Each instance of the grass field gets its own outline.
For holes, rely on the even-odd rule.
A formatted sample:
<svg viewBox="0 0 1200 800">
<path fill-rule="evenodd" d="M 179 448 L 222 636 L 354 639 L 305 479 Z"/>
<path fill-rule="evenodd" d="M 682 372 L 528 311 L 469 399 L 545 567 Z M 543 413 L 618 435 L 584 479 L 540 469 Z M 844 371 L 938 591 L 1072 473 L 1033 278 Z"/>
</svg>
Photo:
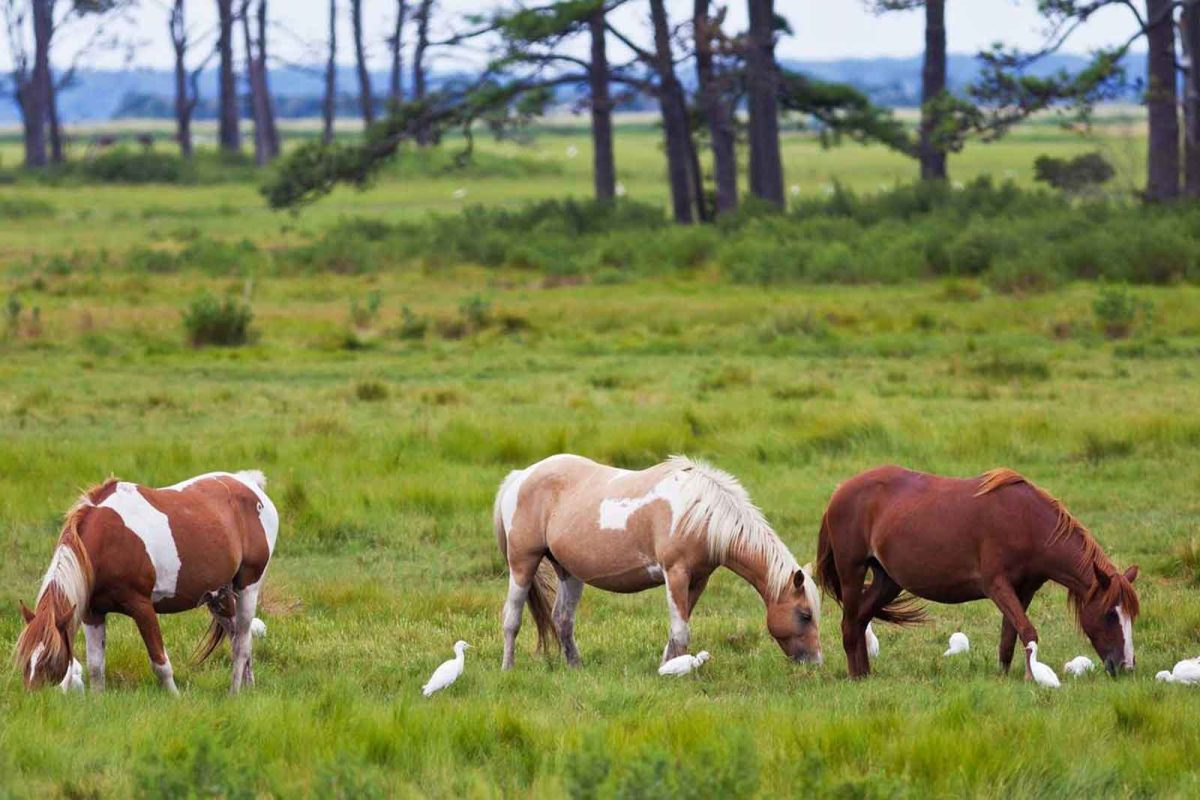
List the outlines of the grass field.
<svg viewBox="0 0 1200 800">
<path fill-rule="evenodd" d="M 259 276 L 250 284 L 187 271 L 153 276 L 125 268 L 120 255 L 175 223 L 146 211 L 170 207 L 210 233 L 276 247 L 349 213 L 390 218 L 453 206 L 460 175 L 385 180 L 366 194 L 342 192 L 297 219 L 265 211 L 250 185 L 0 188 L 40 196 L 56 208 L 54 219 L 0 220 L 0 275 L 26 308 L 0 345 L 0 642 L 17 639 L 17 599 L 33 599 L 63 513 L 81 489 L 111 474 L 159 486 L 211 469 L 263 468 L 284 521 L 261 612 L 270 632 L 257 646 L 257 689 L 229 698 L 226 654 L 197 669 L 186 661 L 208 618 L 201 612 L 162 619 L 183 697 L 159 692 L 132 622 L 117 618 L 109 628 L 109 691 L 103 696 L 26 695 L 11 669 L 0 681 L 0 797 L 509 796 L 641 797 L 812 794 L 841 797 L 1194 796 L 1200 789 L 1200 695 L 1152 681 L 1153 672 L 1200 653 L 1200 417 L 1200 288 L 1131 289 L 1154 307 L 1127 339 L 1107 340 L 1092 308 L 1102 289 L 1085 283 L 1030 296 L 996 294 L 969 281 L 852 288 L 730 286 L 710 276 L 560 286 L 528 271 L 406 267 L 367 276 Z M 801 562 L 813 558 L 819 515 L 837 482 L 885 461 L 961 476 L 1010 465 L 1061 497 L 1120 565 L 1141 564 L 1136 674 L 1115 680 L 1093 674 L 1051 694 L 994 668 L 1000 614 L 987 604 L 933 608 L 928 626 L 879 630 L 883 652 L 870 681 L 848 682 L 834 602 L 822 617 L 823 669 L 789 665 L 766 632 L 759 598 L 731 572 L 717 572 L 693 619 L 692 644 L 714 655 L 696 678 L 667 683 L 654 674 L 668 628 L 661 591 L 625 597 L 587 590 L 576 627 L 584 669 L 534 655 L 528 620 L 514 672 L 499 672 L 505 572 L 490 529 L 491 496 L 506 471 L 563 449 L 633 468 L 685 451 L 738 474 Z M 787 174 L 807 191 L 834 177 L 864 188 L 908 178 L 913 165 L 856 145 L 824 154 L 809 142 L 788 143 Z M 186 347 L 180 310 L 200 290 L 251 294 L 257 341 L 239 349 Z M 588 191 L 585 150 L 554 175 L 478 178 L 469 199 L 502 202 Z M 1062 589 L 1048 588 L 1031 606 L 1045 661 L 1055 666 L 1091 649 L 1068 615 Z M 1034 154 L 1089 145 L 1052 137 L 970 149 L 953 163 L 956 178 L 978 171 L 1027 173 Z M 618 159 L 631 195 L 662 196 L 655 137 L 626 135 Z M 459 637 L 472 642 L 464 678 L 428 701 L 418 689 Z M 110 270 L 39 272 L 29 255 L 110 248 Z M 523 158 L 555 160 L 577 138 L 544 136 Z M 969 656 L 944 661 L 945 638 L 960 626 L 973 641 Z M 352 325 L 351 304 L 379 293 L 379 314 Z"/>
</svg>

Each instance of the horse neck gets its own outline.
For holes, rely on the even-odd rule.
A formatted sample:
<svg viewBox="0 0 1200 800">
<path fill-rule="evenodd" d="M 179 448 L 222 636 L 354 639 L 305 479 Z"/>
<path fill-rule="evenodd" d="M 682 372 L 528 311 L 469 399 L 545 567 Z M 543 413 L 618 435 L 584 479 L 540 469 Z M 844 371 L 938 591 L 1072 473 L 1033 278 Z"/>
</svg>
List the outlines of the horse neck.
<svg viewBox="0 0 1200 800">
<path fill-rule="evenodd" d="M 767 560 L 762 554 L 749 552 L 744 548 L 731 548 L 722 565 L 734 572 L 753 586 L 759 594 L 765 604 L 771 604 L 776 598 L 770 597 Z"/>
<path fill-rule="evenodd" d="M 1073 531 L 1055 541 L 1046 551 L 1046 577 L 1063 586 L 1072 594 L 1078 596 L 1085 596 L 1093 583 L 1093 560 L 1085 556 L 1084 550 L 1086 542 L 1083 536 Z"/>
</svg>

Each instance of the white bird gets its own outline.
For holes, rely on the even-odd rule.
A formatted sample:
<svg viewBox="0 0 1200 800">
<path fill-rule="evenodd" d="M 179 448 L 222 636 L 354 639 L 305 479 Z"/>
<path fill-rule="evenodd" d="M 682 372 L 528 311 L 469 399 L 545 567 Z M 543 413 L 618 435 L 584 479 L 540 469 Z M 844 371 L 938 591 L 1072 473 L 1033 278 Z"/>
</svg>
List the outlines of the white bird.
<svg viewBox="0 0 1200 800">
<path fill-rule="evenodd" d="M 1029 663 L 1030 671 L 1035 682 L 1040 685 L 1051 688 L 1059 688 L 1061 684 L 1057 676 L 1051 667 L 1037 660 L 1037 642 L 1031 640 L 1026 647 L 1029 653 Z"/>
<path fill-rule="evenodd" d="M 573 145 L 571 145 L 566 148 L 566 153 L 567 157 L 573 159 L 578 155 L 578 148 Z"/>
<path fill-rule="evenodd" d="M 873 659 L 877 658 L 880 652 L 880 643 L 872 628 L 872 624 L 868 623 L 865 633 L 866 645 L 869 658 Z"/>
<path fill-rule="evenodd" d="M 1089 671 L 1094 669 L 1094 662 L 1086 656 L 1081 655 L 1065 663 L 1064 668 L 1065 672 L 1074 676 L 1078 677 Z"/>
<path fill-rule="evenodd" d="M 463 674 L 465 663 L 465 649 L 471 648 L 469 644 L 462 640 L 458 640 L 454 646 L 455 654 L 454 658 L 443 663 L 434 671 L 429 680 L 422 688 L 422 693 L 426 697 L 451 685 Z"/>
<path fill-rule="evenodd" d="M 711 657 L 708 651 L 701 651 L 694 656 L 689 654 L 678 656 L 667 661 L 660 666 L 658 671 L 661 676 L 681 676 L 689 673 L 697 669 Z"/>
<path fill-rule="evenodd" d="M 1200 657 L 1181 661 L 1176 663 L 1172 671 L 1160 671 L 1155 676 L 1157 680 L 1190 685 L 1200 683 Z"/>
<path fill-rule="evenodd" d="M 265 623 L 260 618 L 254 617 L 250 625 L 250 631 L 254 639 L 255 638 L 261 638 L 265 637 L 267 630 Z"/>
<path fill-rule="evenodd" d="M 72 691 L 84 691 L 84 686 L 82 675 L 83 673 L 81 663 L 77 660 L 73 659 L 63 680 L 60 684 L 60 689 L 66 695 Z"/>
<path fill-rule="evenodd" d="M 969 641 L 967 636 L 960 631 L 952 634 L 949 638 L 949 648 L 944 652 L 943 656 L 951 656 L 961 654 L 969 651 Z"/>
<path fill-rule="evenodd" d="M 468 191 L 465 187 L 461 187 L 453 190 L 452 197 L 455 199 L 463 199 L 468 196 Z"/>
</svg>

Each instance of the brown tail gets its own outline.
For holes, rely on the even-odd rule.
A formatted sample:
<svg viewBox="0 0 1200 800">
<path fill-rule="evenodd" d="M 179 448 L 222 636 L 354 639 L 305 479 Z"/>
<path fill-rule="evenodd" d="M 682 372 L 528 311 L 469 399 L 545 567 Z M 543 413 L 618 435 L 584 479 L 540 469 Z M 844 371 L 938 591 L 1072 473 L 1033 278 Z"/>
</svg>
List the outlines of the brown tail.
<svg viewBox="0 0 1200 800">
<path fill-rule="evenodd" d="M 823 591 L 833 596 L 837 602 L 841 605 L 841 593 L 840 582 L 835 563 L 831 527 L 827 512 L 823 517 L 818 539 L 817 572 L 817 580 Z M 882 621 L 898 625 L 911 625 L 925 622 L 927 617 L 924 607 L 919 604 L 917 598 L 905 592 L 875 613 L 874 617 Z"/>
<path fill-rule="evenodd" d="M 214 614 L 205 636 L 198 644 L 191 658 L 193 664 L 198 665 L 207 660 L 217 648 L 228 636 L 228 632 Z"/>
<path fill-rule="evenodd" d="M 557 588 L 557 576 L 548 562 L 544 558 L 539 564 L 526 601 L 537 628 L 538 651 L 549 652 L 551 641 L 556 647 L 559 642 L 558 633 L 552 621 L 552 610 L 555 600 Z M 507 562 L 507 533 L 504 526 L 501 504 L 501 499 L 513 480 L 520 476 L 519 472 L 514 471 L 510 473 L 500 485 L 495 499 L 493 513 L 494 532 L 502 558 Z"/>
</svg>

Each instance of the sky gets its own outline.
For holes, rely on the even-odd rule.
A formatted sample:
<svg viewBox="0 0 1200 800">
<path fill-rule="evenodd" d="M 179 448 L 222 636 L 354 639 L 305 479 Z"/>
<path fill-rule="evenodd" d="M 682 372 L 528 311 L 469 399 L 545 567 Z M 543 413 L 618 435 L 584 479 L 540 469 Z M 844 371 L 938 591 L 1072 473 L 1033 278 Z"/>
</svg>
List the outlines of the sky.
<svg viewBox="0 0 1200 800">
<path fill-rule="evenodd" d="M 920 53 L 923 43 L 923 13 L 919 11 L 873 15 L 862 0 L 776 0 L 776 10 L 787 17 L 796 35 L 782 39 L 776 51 L 781 59 L 826 60 L 848 57 L 909 56 Z M 1044 23 L 1035 12 L 1036 0 L 947 0 L 947 48 L 953 53 L 973 53 L 997 41 L 1033 49 L 1042 39 Z M 87 66 L 115 68 L 127 65 L 169 69 L 173 56 L 166 28 L 168 0 L 139 0 L 138 7 L 120 24 L 111 25 L 133 48 L 100 47 L 86 60 Z M 318 63 L 323 61 L 329 8 L 328 0 L 269 0 L 269 14 L 274 28 L 268 44 L 275 58 L 287 63 Z M 1085 53 L 1102 45 L 1122 42 L 1133 28 L 1129 10 L 1115 6 L 1101 12 L 1070 39 L 1066 52 Z M 385 69 L 388 58 L 384 39 L 390 32 L 395 14 L 396 0 L 363 0 L 369 60 L 373 69 Z M 482 0 L 439 0 L 438 27 L 443 33 L 468 15 L 509 4 Z M 91 35 L 92 21 L 72 23 L 56 41 L 57 60 L 65 64 Z M 186 9 L 190 26 L 197 36 L 211 31 L 215 18 L 215 0 L 187 0 Z M 621 29 L 645 34 L 646 3 L 632 0 L 614 16 Z M 352 55 L 346 0 L 339 0 L 339 62 L 350 63 Z M 482 56 L 468 52 L 441 55 L 433 69 L 451 69 L 480 63 Z M 744 1 L 731 0 L 728 20 L 734 29 L 745 27 Z M 667 0 L 673 21 L 685 19 L 690 12 L 691 0 Z M 7 40 L 0 39 L 0 69 L 10 66 L 11 56 Z M 611 57 L 620 58 L 618 46 Z"/>
</svg>

